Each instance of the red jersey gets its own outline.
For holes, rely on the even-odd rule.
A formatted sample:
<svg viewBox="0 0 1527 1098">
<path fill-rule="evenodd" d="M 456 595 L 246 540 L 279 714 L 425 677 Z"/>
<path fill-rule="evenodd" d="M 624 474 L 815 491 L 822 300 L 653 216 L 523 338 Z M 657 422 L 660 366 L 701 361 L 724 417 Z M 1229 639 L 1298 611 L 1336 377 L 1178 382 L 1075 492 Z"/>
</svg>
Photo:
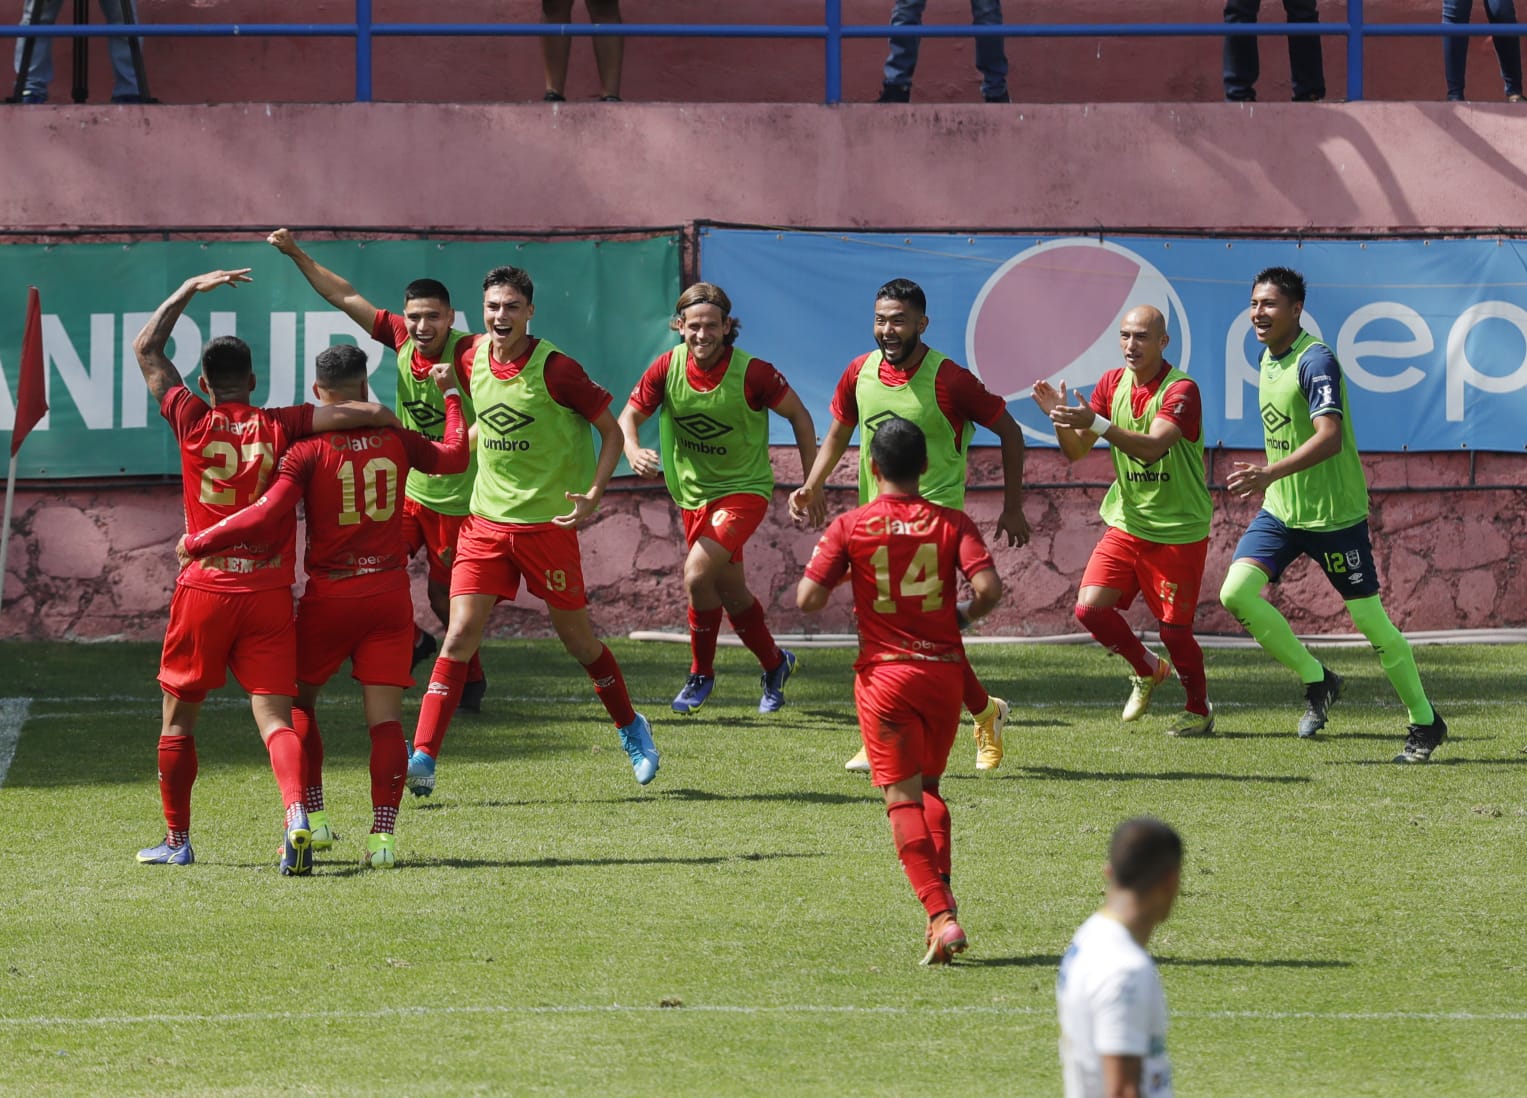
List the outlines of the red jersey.
<svg viewBox="0 0 1527 1098">
<path fill-rule="evenodd" d="M 445 440 L 437 444 L 416 433 L 395 428 L 363 428 L 325 433 L 298 442 L 283 456 L 274 485 L 251 506 L 188 540 L 192 553 L 213 552 L 279 524 L 291 522 L 298 500 L 305 502 L 307 521 L 306 567 L 309 594 L 357 598 L 408 585 L 406 570 L 408 553 L 403 531 L 402 491 L 409 469 L 415 466 L 429 473 L 463 472 L 468 463 L 465 423 L 459 396 L 446 398 Z"/>
<path fill-rule="evenodd" d="M 560 351 L 555 351 L 547 358 L 543 370 L 547 393 L 558 403 L 576 412 L 591 423 L 608 408 L 613 399 L 609 391 L 593 381 L 578 362 Z M 483 333 L 459 341 L 456 359 L 459 373 L 470 393 L 473 364 L 477 348 L 490 337 Z M 489 366 L 495 376 L 506 381 L 518 375 L 528 362 L 539 340 L 533 337 L 519 356 L 509 363 L 500 363 L 489 354 Z"/>
<path fill-rule="evenodd" d="M 836 518 L 821 537 L 805 570 L 806 576 L 824 587 L 834 587 L 847 576 L 851 577 L 860 646 L 856 669 L 887 661 L 960 662 L 964 655 L 956 613 L 957 569 L 967 577 L 995 566 L 974 522 L 961 511 L 935 505 L 918 496 L 883 494 L 872 502 Z"/>
<path fill-rule="evenodd" d="M 1185 439 L 1194 443 L 1199 440 L 1202 418 L 1201 401 L 1198 387 L 1190 380 L 1186 379 L 1173 384 L 1165 394 L 1159 415 L 1179 427 Z M 1122 367 L 1107 371 L 1094 387 L 1089 403 L 1094 412 L 1107 418 L 1111 417 L 1116 392 L 1126 370 Z M 1149 385 L 1135 385 L 1131 391 L 1132 412 L 1137 417 L 1142 415 L 1167 375 L 1164 368 Z"/>
<path fill-rule="evenodd" d="M 749 362 L 744 380 L 744 393 L 749 407 L 756 411 L 776 408 L 790 391 L 789 383 L 771 363 L 755 358 Z M 659 411 L 664 401 L 668 373 L 671 367 L 673 353 L 671 349 L 659 356 L 645 371 L 630 395 L 629 402 L 644 415 L 651 416 Z M 698 392 L 711 392 L 723 381 L 732 358 L 732 348 L 726 348 L 721 359 L 708 370 L 697 366 L 692 355 L 686 355 L 686 380 Z"/>
<path fill-rule="evenodd" d="M 1007 406 L 1001 397 L 993 393 L 970 371 L 947 358 L 940 365 L 935 380 L 935 397 L 939 408 L 951 424 L 956 439 L 962 438 L 966 423 L 971 422 L 990 428 L 999 421 Z M 860 420 L 856 389 L 861 369 L 873 352 L 869 352 L 853 360 L 838 381 L 830 406 L 830 414 L 840 423 L 857 424 Z M 883 360 L 879 368 L 879 378 L 886 386 L 904 386 L 922 365 L 924 354 L 910 370 L 904 370 Z"/>
<path fill-rule="evenodd" d="M 172 428 L 180 448 L 186 532 L 197 534 L 252 503 L 264 490 L 275 472 L 277 461 L 294 439 L 312 434 L 313 405 L 264 409 L 237 402 L 210 406 L 181 383 L 167 391 L 160 410 Z M 227 543 L 224 553 L 197 561 L 179 575 L 179 585 L 224 592 L 256 591 L 290 586 L 295 580 L 295 519 L 289 517 L 283 524 L 261 531 L 255 539 Z"/>
</svg>

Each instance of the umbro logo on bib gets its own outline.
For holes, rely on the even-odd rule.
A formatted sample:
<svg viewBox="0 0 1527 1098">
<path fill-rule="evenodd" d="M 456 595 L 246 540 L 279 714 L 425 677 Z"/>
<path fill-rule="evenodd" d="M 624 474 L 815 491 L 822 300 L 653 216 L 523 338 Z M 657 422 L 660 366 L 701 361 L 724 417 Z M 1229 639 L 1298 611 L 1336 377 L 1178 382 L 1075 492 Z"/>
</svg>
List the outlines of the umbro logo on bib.
<svg viewBox="0 0 1527 1098">
<path fill-rule="evenodd" d="M 733 429 L 731 425 L 717 421 L 703 412 L 674 418 L 674 422 L 695 439 L 708 442 L 728 433 Z"/>
<path fill-rule="evenodd" d="M 535 422 L 534 417 L 518 411 L 507 405 L 500 403 L 485 409 L 478 409 L 478 423 L 485 423 L 498 435 L 507 435 L 526 427 Z"/>
<path fill-rule="evenodd" d="M 863 426 L 873 433 L 878 431 L 884 425 L 892 421 L 905 419 L 890 411 L 884 411 L 863 421 Z"/>
</svg>

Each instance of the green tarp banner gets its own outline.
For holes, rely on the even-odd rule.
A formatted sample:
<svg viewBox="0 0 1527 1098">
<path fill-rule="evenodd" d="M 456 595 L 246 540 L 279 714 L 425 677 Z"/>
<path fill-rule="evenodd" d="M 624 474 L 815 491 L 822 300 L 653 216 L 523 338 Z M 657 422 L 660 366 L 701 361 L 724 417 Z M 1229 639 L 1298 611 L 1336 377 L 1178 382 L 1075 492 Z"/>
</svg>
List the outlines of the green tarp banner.
<svg viewBox="0 0 1527 1098">
<path fill-rule="evenodd" d="M 289 260 L 264 242 L 147 242 L 127 244 L 14 245 L 0 248 L 0 435 L 7 447 L 14 417 L 28 284 L 40 288 L 49 414 L 26 438 L 18 459 L 18 477 L 45 478 L 176 474 L 180 471 L 172 435 L 148 396 L 131 345 L 152 312 L 187 276 L 215 269 L 251 268 L 252 283 L 198 295 L 187 309 L 167 350 L 193 389 L 200 346 L 213 336 L 234 334 L 251 344 L 257 373 L 256 404 L 275 406 L 311 400 L 312 362 L 321 349 L 335 342 L 358 342 L 372 357 L 372 395 L 390 405 L 394 399 L 395 357 L 314 293 Z M 677 236 L 637 240 L 528 242 L 338 241 L 303 243 L 319 263 L 344 276 L 375 306 L 401 311 L 405 284 L 419 277 L 437 278 L 450 288 L 459 328 L 482 332 L 481 278 L 492 267 L 509 264 L 527 269 L 536 284 L 531 333 L 551 339 L 612 393 L 617 414 L 644 367 L 676 340 L 667 323 L 681 286 Z"/>
</svg>

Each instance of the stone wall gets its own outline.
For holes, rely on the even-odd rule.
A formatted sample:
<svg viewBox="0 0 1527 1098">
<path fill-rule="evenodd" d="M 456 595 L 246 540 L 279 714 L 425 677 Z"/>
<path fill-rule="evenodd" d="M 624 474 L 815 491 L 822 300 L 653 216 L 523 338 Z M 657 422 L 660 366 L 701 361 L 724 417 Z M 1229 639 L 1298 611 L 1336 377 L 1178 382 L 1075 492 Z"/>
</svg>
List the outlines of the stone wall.
<svg viewBox="0 0 1527 1098">
<path fill-rule="evenodd" d="M 1527 626 L 1527 460 L 1518 455 L 1378 455 L 1365 459 L 1373 492 L 1372 526 L 1387 609 L 1404 630 Z M 6 572 L 0 637 L 35 639 L 162 638 L 176 568 L 173 546 L 183 528 L 178 483 L 148 487 L 23 489 L 17 496 Z M 994 551 L 1008 597 L 981 631 L 988 634 L 1049 635 L 1077 632 L 1072 613 L 1077 582 L 1101 528 L 1095 511 L 1111 468 L 1100 452 L 1069 469 L 1053 450 L 1030 453 L 1026 512 L 1035 534 L 1029 547 Z M 629 479 L 614 483 L 595 522 L 583 533 L 584 568 L 597 629 L 610 636 L 641 629 L 684 631 L 686 602 L 681 579 L 682 531 L 663 487 Z M 809 622 L 794 609 L 794 589 L 816 537 L 788 521 L 781 488 L 769 521 L 746 547 L 749 581 L 779 632 L 851 632 L 847 596 L 838 594 L 826 613 Z M 1218 604 L 1216 592 L 1238 537 L 1258 504 L 1231 499 L 1220 489 L 1198 622 L 1204 632 L 1240 631 Z M 1350 622 L 1313 564 L 1296 564 L 1276 598 L 1299 632 L 1351 632 Z M 1001 508 L 1000 471 L 994 449 L 974 455 L 968 509 L 988 535 Z M 500 606 L 490 627 L 492 636 L 551 635 L 535 600 Z M 854 503 L 851 450 L 828 498 L 833 514 Z M 780 484 L 799 483 L 799 462 L 791 450 L 775 452 Z M 414 584 L 420 624 L 437 632 L 423 596 L 423 577 L 416 561 Z M 1221 484 L 1233 454 L 1216 453 L 1210 468 L 1211 481 Z M 1150 627 L 1149 616 L 1136 606 L 1130 616 L 1138 627 Z"/>
</svg>

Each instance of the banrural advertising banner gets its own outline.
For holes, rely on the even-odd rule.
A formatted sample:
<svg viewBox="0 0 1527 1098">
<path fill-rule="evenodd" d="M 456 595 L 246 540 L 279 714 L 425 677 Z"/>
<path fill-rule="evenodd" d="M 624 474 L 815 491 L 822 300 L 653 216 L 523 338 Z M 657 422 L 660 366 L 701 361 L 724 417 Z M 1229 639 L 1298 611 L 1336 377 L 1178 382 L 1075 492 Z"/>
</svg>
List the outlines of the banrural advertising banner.
<svg viewBox="0 0 1527 1098">
<path fill-rule="evenodd" d="M 13 428 L 28 285 L 40 288 L 48 414 L 27 437 L 19 455 L 18 476 L 26 478 L 174 474 L 180 470 L 173 438 L 147 393 L 132 348 L 133 339 L 161 302 L 189 276 L 214 269 L 252 268 L 251 283 L 196 296 L 177 325 L 167 352 L 193 388 L 200 347 L 213 336 L 236 335 L 252 346 L 257 378 L 254 403 L 272 407 L 311 400 L 314 357 L 333 342 L 354 342 L 368 351 L 373 399 L 393 403 L 397 358 L 315 293 L 288 259 L 260 240 L 248 242 L 17 245 L 0 247 L 0 430 Z M 668 321 L 680 288 L 679 241 L 671 235 L 640 240 L 527 242 L 333 241 L 303 243 L 318 262 L 350 280 L 373 305 L 401 312 L 406 283 L 427 276 L 448 286 L 461 329 L 482 332 L 482 276 L 495 265 L 526 268 L 536 284 L 531 333 L 549 339 L 582 363 L 588 374 L 614 394 L 617 414 L 642 370 L 674 340 Z"/>
<path fill-rule="evenodd" d="M 1256 450 L 1262 447 L 1256 380 L 1261 349 L 1250 326 L 1248 304 L 1254 274 L 1271 265 L 1300 270 L 1309 285 L 1303 325 L 1333 348 L 1344 369 L 1358 444 L 1363 451 L 1523 450 L 1527 435 L 1527 242 L 1502 240 L 1321 241 L 811 233 L 709 229 L 701 236 L 701 275 L 725 288 L 743 325 L 739 345 L 781 368 L 824 430 L 833 385 L 850 360 L 872 348 L 873 296 L 880 285 L 899 276 L 918 281 L 928 296 L 927 343 L 972 369 L 990 389 L 1004 396 L 1031 444 L 1054 445 L 1054 433 L 1027 395 L 1041 378 L 1087 394 L 1104 371 L 1123 364 L 1116 336 L 1122 315 L 1134 305 L 1153 304 L 1169 318 L 1168 360 L 1190 373 L 1202 390 L 1207 445 Z M 790 443 L 788 424 L 773 424 L 773 442 Z M 996 441 L 981 431 L 976 444 Z"/>
</svg>

